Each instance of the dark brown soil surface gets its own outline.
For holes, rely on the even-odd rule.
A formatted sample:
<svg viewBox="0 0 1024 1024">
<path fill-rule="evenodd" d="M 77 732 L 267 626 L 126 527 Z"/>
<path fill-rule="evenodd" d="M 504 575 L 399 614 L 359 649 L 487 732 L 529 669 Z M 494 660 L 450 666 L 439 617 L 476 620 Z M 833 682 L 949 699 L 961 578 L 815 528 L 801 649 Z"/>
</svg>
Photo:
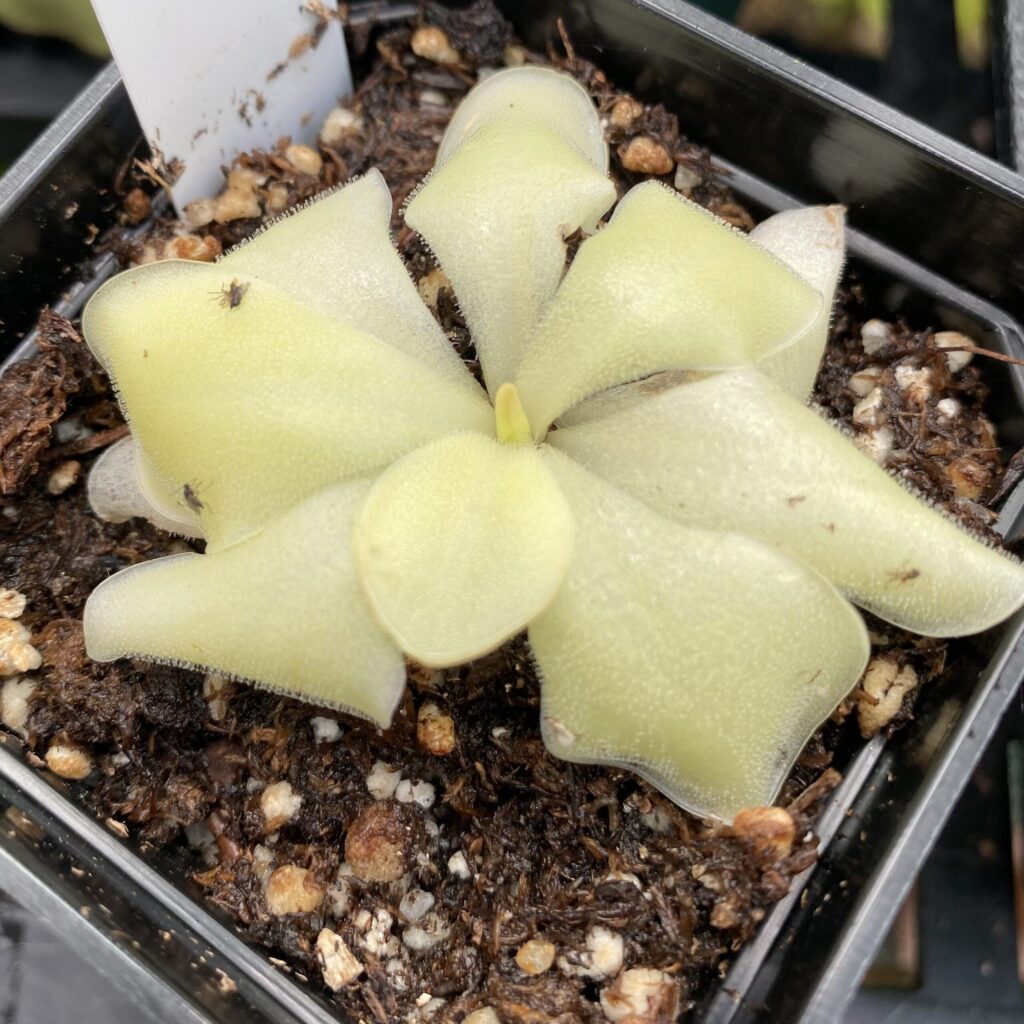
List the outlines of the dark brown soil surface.
<svg viewBox="0 0 1024 1024">
<path fill-rule="evenodd" d="M 757 842 L 755 825 L 731 829 L 694 820 L 626 771 L 566 765 L 547 756 L 538 733 L 538 684 L 522 639 L 467 667 L 436 674 L 411 666 L 406 699 L 388 732 L 287 699 L 186 671 L 134 662 L 94 665 L 84 655 L 80 617 L 89 591 L 111 572 L 181 545 L 140 520 L 117 526 L 98 521 L 88 510 L 80 480 L 55 496 L 52 473 L 118 437 L 120 419 L 105 382 L 68 321 L 44 313 L 40 352 L 0 380 L 0 487 L 7 496 L 0 523 L 0 582 L 28 597 L 24 622 L 43 658 L 31 704 L 28 744 L 40 757 L 60 742 L 80 746 L 95 767 L 77 793 L 99 816 L 122 822 L 143 851 L 188 842 L 194 851 L 193 889 L 255 943 L 320 985 L 316 940 L 325 927 L 339 934 L 365 970 L 360 978 L 329 997 L 358 1020 L 459 1020 L 476 1008 L 492 1007 L 502 1022 L 603 1021 L 598 992 L 612 982 L 598 967 L 621 944 L 624 966 L 658 968 L 673 979 L 661 1008 L 640 1020 L 668 1020 L 707 989 L 816 852 L 813 822 L 839 777 L 830 767 L 834 749 L 856 733 L 856 705 L 873 700 L 860 690 L 807 747 L 783 794 L 797 837 L 792 845 Z M 296 172 L 279 150 L 241 158 L 262 174 L 261 203 L 283 185 L 288 207 L 376 165 L 395 194 L 397 242 L 417 280 L 435 270 L 429 253 L 400 220 L 399 205 L 432 165 L 436 145 L 453 107 L 484 65 L 551 59 L 586 83 L 607 119 L 614 177 L 623 191 L 646 175 L 628 168 L 631 141 L 642 136 L 666 152 L 691 198 L 747 229 L 754 222 L 715 175 L 709 152 L 680 137 L 675 118 L 659 107 L 616 108 L 624 98 L 593 66 L 557 51 L 545 57 L 524 53 L 486 3 L 440 23 L 462 60 L 448 67 L 417 57 L 409 47 L 413 25 L 361 34 L 366 71 L 353 106 L 360 125 L 319 154 L 325 159 L 318 177 Z M 827 414 L 850 426 L 857 401 L 849 378 L 867 366 L 879 367 L 880 409 L 875 424 L 852 427 L 863 445 L 889 449 L 888 464 L 933 501 L 982 531 L 993 519 L 985 504 L 999 488 L 1002 461 L 984 407 L 986 389 L 974 364 L 952 374 L 931 333 L 893 322 L 889 346 L 869 358 L 860 340 L 871 303 L 855 286 L 844 290 L 816 396 Z M 162 221 L 142 244 L 111 242 L 126 260 L 159 258 L 177 238 L 205 255 L 235 243 L 260 225 L 253 217 L 189 231 L 176 222 Z M 916 669 L 923 685 L 956 667 L 962 648 L 871 622 L 878 651 Z M 450 290 L 441 284 L 436 315 L 471 366 L 473 347 Z M 514 957 L 531 938 L 554 944 L 555 963 L 539 974 L 525 972 Z M 426 706 L 455 732 L 449 753 L 440 752 L 417 723 Z M 263 794 L 279 782 L 298 807 L 269 822 Z M 288 882 L 299 878 L 314 911 L 273 913 L 289 900 Z M 136 190 L 127 197 L 125 222 L 134 222 L 142 202 Z M 944 399 L 956 399 L 955 416 L 939 410 Z M 889 728 L 913 714 L 908 701 Z M 396 881 L 360 881 L 364 878 L 399 873 Z"/>
</svg>

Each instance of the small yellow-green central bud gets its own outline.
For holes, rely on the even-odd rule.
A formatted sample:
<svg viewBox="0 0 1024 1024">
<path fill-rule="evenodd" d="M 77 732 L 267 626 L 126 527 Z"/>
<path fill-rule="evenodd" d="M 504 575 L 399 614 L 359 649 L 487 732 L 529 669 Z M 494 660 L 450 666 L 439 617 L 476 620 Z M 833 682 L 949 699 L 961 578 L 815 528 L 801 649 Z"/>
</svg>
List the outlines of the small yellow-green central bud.
<svg viewBox="0 0 1024 1024">
<path fill-rule="evenodd" d="M 496 432 L 499 441 L 509 444 L 523 444 L 532 443 L 533 439 L 531 427 L 520 401 L 516 388 L 513 384 L 506 382 L 500 386 L 494 400 Z"/>
</svg>

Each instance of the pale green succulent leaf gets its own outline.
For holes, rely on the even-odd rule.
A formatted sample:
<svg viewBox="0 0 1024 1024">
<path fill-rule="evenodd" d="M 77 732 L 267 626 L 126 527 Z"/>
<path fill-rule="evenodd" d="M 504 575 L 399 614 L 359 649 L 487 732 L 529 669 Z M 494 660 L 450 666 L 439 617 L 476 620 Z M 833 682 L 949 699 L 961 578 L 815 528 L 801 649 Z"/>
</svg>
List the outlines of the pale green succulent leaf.
<svg viewBox="0 0 1024 1024">
<path fill-rule="evenodd" d="M 438 440 L 406 456 L 380 476 L 357 521 L 353 540 L 360 579 L 381 622 L 403 650 L 422 664 L 440 667 L 463 663 L 489 652 L 514 635 L 549 604 L 564 577 L 572 550 L 573 526 L 565 500 L 537 451 L 529 445 L 507 445 L 471 433 Z"/>
<path fill-rule="evenodd" d="M 598 172 L 606 174 L 608 170 L 608 151 L 603 129 L 593 103 L 585 89 L 569 76 L 550 68 L 535 66 L 506 68 L 490 75 L 469 92 L 452 116 L 438 150 L 434 166 L 444 166 L 478 129 L 497 118 L 512 117 L 520 122 L 523 132 L 529 132 L 536 124 L 554 128 Z"/>
<path fill-rule="evenodd" d="M 836 288 L 842 271 L 845 251 L 845 209 L 840 206 L 815 206 L 784 211 L 766 219 L 754 228 L 749 237 L 790 267 L 822 295 L 824 300 L 817 318 L 808 330 L 790 346 L 758 362 L 759 368 L 780 387 L 801 400 L 806 400 L 812 390 L 827 342 Z"/>
<path fill-rule="evenodd" d="M 528 417 L 539 438 L 557 417 L 598 391 L 665 369 L 716 369 L 754 362 L 792 344 L 810 328 L 821 310 L 822 296 L 781 262 L 732 227 L 654 181 L 635 186 L 619 204 L 608 226 L 583 242 L 522 361 L 516 381 Z"/>
<path fill-rule="evenodd" d="M 728 820 L 743 807 L 770 804 L 806 740 L 857 682 L 869 656 L 868 636 L 859 615 L 824 579 L 785 554 L 745 537 L 688 529 L 666 519 L 549 448 L 546 458 L 570 505 L 576 524 L 576 545 L 569 573 L 551 606 L 531 623 L 528 636 L 542 676 L 542 730 L 548 749 L 571 761 L 621 765 L 646 777 L 673 800 L 694 813 Z"/>
<path fill-rule="evenodd" d="M 821 311 L 811 327 L 791 345 L 759 362 L 759 368 L 785 390 L 804 400 L 813 386 L 826 344 L 835 291 L 843 265 L 845 211 L 841 206 L 794 209 L 771 217 L 756 227 L 749 237 L 787 265 L 824 296 Z M 558 417 L 559 426 L 570 426 L 622 411 L 628 406 L 695 377 L 700 371 L 672 370 L 658 373 L 606 389 L 585 400 Z"/>
<path fill-rule="evenodd" d="M 99 518 L 112 522 L 122 522 L 134 517 L 144 517 L 163 530 L 191 538 L 202 537 L 202 526 L 198 516 L 184 501 L 181 490 L 166 480 L 145 458 L 134 438 L 128 436 L 113 444 L 102 453 L 91 468 L 87 483 L 87 494 L 91 509 Z"/>
<path fill-rule="evenodd" d="M 462 429 L 493 433 L 493 412 L 482 391 L 467 389 L 371 336 L 304 307 L 261 280 L 252 280 L 235 308 L 220 299 L 235 276 L 218 266 L 171 260 L 125 272 L 104 285 L 87 307 L 82 322 L 88 343 L 114 381 L 134 435 L 157 470 L 185 495 L 200 516 L 210 551 L 246 537 L 302 499 L 331 484 L 381 468 L 423 442 Z"/>
<path fill-rule="evenodd" d="M 789 551 L 832 581 L 849 599 L 886 620 L 925 636 L 955 636 L 976 633 L 998 623 L 1024 604 L 1024 565 L 976 539 L 902 487 L 811 408 L 782 391 L 754 369 L 709 376 L 661 393 L 616 415 L 554 432 L 552 444 L 666 517 L 691 527 L 738 532 Z"/>
<path fill-rule="evenodd" d="M 218 263 L 225 273 L 244 281 L 257 279 L 273 285 L 305 307 L 373 335 L 432 368 L 447 379 L 476 390 L 478 386 L 422 301 L 390 238 L 392 198 L 382 175 L 375 167 L 362 177 L 318 198 L 275 222 L 226 254 Z"/>
<path fill-rule="evenodd" d="M 355 578 L 350 541 L 353 519 L 370 489 L 370 481 L 359 480 L 324 490 L 286 512 L 257 535 L 214 554 L 169 556 L 125 569 L 106 580 L 92 593 L 85 608 L 84 624 L 87 652 L 97 662 L 129 656 L 185 665 L 245 680 L 269 689 L 350 711 L 387 727 L 406 681 L 402 654 L 375 621 Z"/>
<path fill-rule="evenodd" d="M 488 388 L 492 393 L 511 379 L 544 306 L 551 300 L 563 275 L 566 256 L 565 237 L 580 227 L 590 231 L 615 200 L 615 190 L 605 171 L 607 157 L 603 142 L 596 110 L 582 87 L 566 75 L 535 69 L 511 69 L 490 78 L 470 94 L 468 114 L 457 113 L 441 147 L 443 158 L 406 208 L 406 222 L 426 239 L 448 276 L 471 330 Z"/>
</svg>

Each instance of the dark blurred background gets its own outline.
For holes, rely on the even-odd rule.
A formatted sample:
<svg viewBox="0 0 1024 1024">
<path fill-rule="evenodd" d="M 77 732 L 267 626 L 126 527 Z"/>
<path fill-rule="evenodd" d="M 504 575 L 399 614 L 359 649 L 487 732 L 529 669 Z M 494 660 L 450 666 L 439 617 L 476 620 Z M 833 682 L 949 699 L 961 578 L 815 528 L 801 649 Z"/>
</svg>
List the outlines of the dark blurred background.
<svg viewBox="0 0 1024 1024">
<path fill-rule="evenodd" d="M 1020 6 L 1017 0 L 702 0 L 696 4 L 987 154 L 1007 158 L 1000 130 L 1003 23 L 1007 7 Z M 0 167 L 9 164 L 101 65 L 106 49 L 87 0 L 0 0 Z"/>
<path fill-rule="evenodd" d="M 962 1024 L 1021 1024 L 1024 1013 L 1024 704 L 1016 705 L 971 781 L 847 1020 L 847 1024 Z M 1013 163 L 1013 110 L 1009 101 L 1014 40 L 1006 25 L 1024 21 L 1023 0 L 705 0 L 703 7 L 992 157 Z M 0 0 L 0 171 L 8 166 L 103 64 L 106 51 L 86 0 Z M 91 972 L 87 963 L 0 894 L 0 1024 L 35 1024 L 140 1022 L 137 1012 Z M 1015 863 L 1012 824 L 1017 830 Z"/>
<path fill-rule="evenodd" d="M 707 0 L 699 5 L 959 140 L 993 156 L 1001 155 L 995 113 L 1002 91 L 994 81 L 1004 65 L 999 52 L 993 61 L 993 41 L 999 49 L 1005 5 L 984 0 Z"/>
</svg>

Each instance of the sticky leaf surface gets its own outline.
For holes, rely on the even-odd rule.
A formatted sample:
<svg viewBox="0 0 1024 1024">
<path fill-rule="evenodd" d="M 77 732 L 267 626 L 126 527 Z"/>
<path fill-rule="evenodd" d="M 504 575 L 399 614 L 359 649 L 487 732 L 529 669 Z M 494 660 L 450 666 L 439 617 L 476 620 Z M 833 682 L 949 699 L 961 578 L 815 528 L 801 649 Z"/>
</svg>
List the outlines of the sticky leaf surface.
<svg viewBox="0 0 1024 1024">
<path fill-rule="evenodd" d="M 180 490 L 167 482 L 144 458 L 134 439 L 130 436 L 122 439 L 104 451 L 95 462 L 89 474 L 87 485 L 90 506 L 97 516 L 110 522 L 122 522 L 131 517 L 144 517 L 161 529 L 188 537 L 202 537 L 202 527 L 198 517 L 186 504 Z"/>
<path fill-rule="evenodd" d="M 821 296 L 791 270 L 722 221 L 653 181 L 634 187 L 619 204 L 608 226 L 583 243 L 523 360 L 516 382 L 527 414 L 539 436 L 561 414 L 594 393 L 656 371 L 670 369 L 715 369 L 753 362 L 794 342 L 811 326 L 821 309 Z"/>
<path fill-rule="evenodd" d="M 456 665 L 488 652 L 524 628 L 551 600 L 563 578 L 571 555 L 573 528 L 567 505 L 536 449 L 523 445 L 508 446 L 474 434 L 451 436 L 415 451 L 380 476 L 359 518 L 355 535 L 355 552 L 361 580 L 382 622 L 403 650 L 418 661 L 431 666 Z"/>
<path fill-rule="evenodd" d="M 603 130 L 592 100 L 583 87 L 568 75 L 549 68 L 530 66 L 508 69 L 492 74 L 470 91 L 459 105 L 450 121 L 437 153 L 436 166 L 444 166 L 481 126 L 511 114 L 528 130 L 531 125 L 541 124 L 555 129 L 598 173 L 608 173 L 608 152 Z"/>
<path fill-rule="evenodd" d="M 815 206 L 785 211 L 768 218 L 754 228 L 749 237 L 788 266 L 824 297 L 820 312 L 811 327 L 790 346 L 760 361 L 759 368 L 785 391 L 803 400 L 810 395 L 826 345 L 836 289 L 842 269 L 845 251 L 845 210 L 839 206 Z"/>
<path fill-rule="evenodd" d="M 224 256 L 218 266 L 241 282 L 257 279 L 273 285 L 305 307 L 368 333 L 426 365 L 449 380 L 473 389 L 478 387 L 422 301 L 390 239 L 392 199 L 382 175 L 374 167 L 366 175 L 280 219 Z"/>
<path fill-rule="evenodd" d="M 855 610 L 823 579 L 782 553 L 740 536 L 687 529 L 665 519 L 550 449 L 548 461 L 569 502 L 578 527 L 570 573 L 549 608 L 532 622 L 528 635 L 542 674 L 542 725 L 545 742 L 553 753 L 568 760 L 616 764 L 636 771 L 692 812 L 728 819 L 743 807 L 770 803 L 807 738 L 857 682 L 870 652 L 865 628 Z"/>
<path fill-rule="evenodd" d="M 640 402 L 621 414 L 555 432 L 552 444 L 667 517 L 690 526 L 739 532 L 785 549 L 822 573 L 859 605 L 900 626 L 928 636 L 955 636 L 978 632 L 1003 620 L 1024 602 L 1024 566 L 975 539 L 900 486 L 819 415 L 779 389 L 758 372 L 751 370 L 710 376 Z"/>
<path fill-rule="evenodd" d="M 606 152 L 591 143 L 602 136 L 597 114 L 588 96 L 576 82 L 562 74 L 534 69 L 512 69 L 494 76 L 470 94 L 468 114 L 456 113 L 436 168 L 406 208 L 406 222 L 426 239 L 447 274 L 473 334 L 489 391 L 494 394 L 501 384 L 511 381 L 524 347 L 534 330 L 541 311 L 554 294 L 565 266 L 565 237 L 580 227 L 590 230 L 615 199 L 615 190 L 605 171 Z"/>
<path fill-rule="evenodd" d="M 369 482 L 359 481 L 328 489 L 298 505 L 254 537 L 215 554 L 170 556 L 123 570 L 100 585 L 87 601 L 84 624 L 88 654 L 98 662 L 134 655 L 211 670 L 310 700 L 343 708 L 387 726 L 405 684 L 403 655 L 377 624 L 360 591 L 353 570 L 350 538 L 354 515 L 370 488 Z"/>
<path fill-rule="evenodd" d="M 233 308 L 222 298 L 234 277 L 220 267 L 176 260 L 123 273 L 106 284 L 89 303 L 82 322 L 88 342 L 114 380 L 134 435 L 159 472 L 183 491 L 200 516 L 211 550 L 245 537 L 299 501 L 326 486 L 384 466 L 419 444 L 461 428 L 493 432 L 493 413 L 482 392 L 466 389 L 373 337 L 301 306 L 261 280 L 250 281 L 240 303 Z"/>
</svg>

